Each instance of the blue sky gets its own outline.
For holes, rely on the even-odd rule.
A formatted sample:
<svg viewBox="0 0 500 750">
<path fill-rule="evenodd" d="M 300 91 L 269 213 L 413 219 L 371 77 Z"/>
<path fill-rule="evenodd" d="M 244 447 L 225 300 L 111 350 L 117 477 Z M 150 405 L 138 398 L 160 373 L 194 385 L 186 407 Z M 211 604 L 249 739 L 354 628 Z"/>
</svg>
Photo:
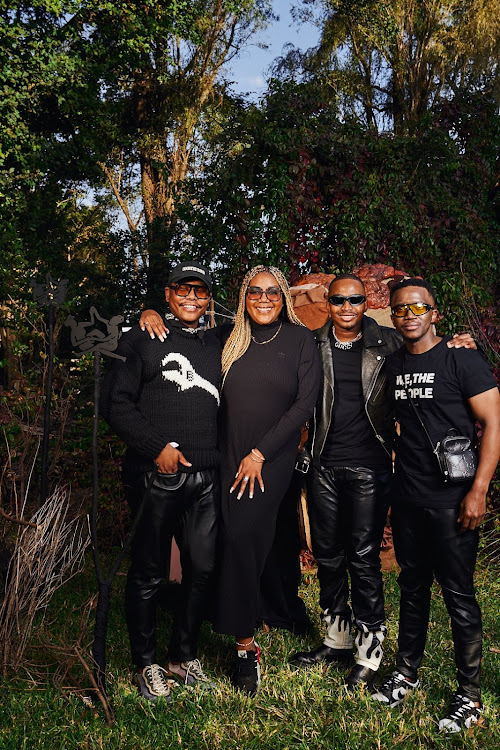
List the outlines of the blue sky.
<svg viewBox="0 0 500 750">
<path fill-rule="evenodd" d="M 232 61 L 228 69 L 228 77 L 234 81 L 234 89 L 239 93 L 251 93 L 258 97 L 264 91 L 266 71 L 270 64 L 277 56 L 281 55 L 285 44 L 290 43 L 304 50 L 316 44 L 319 36 L 319 30 L 311 24 L 301 24 L 300 27 L 293 23 L 290 11 L 298 3 L 285 0 L 275 0 L 273 7 L 274 13 L 279 16 L 279 21 L 272 23 L 257 36 L 252 39 L 252 43 L 242 51 L 239 57 Z M 260 49 L 256 43 L 263 43 L 268 45 L 268 49 Z"/>
</svg>

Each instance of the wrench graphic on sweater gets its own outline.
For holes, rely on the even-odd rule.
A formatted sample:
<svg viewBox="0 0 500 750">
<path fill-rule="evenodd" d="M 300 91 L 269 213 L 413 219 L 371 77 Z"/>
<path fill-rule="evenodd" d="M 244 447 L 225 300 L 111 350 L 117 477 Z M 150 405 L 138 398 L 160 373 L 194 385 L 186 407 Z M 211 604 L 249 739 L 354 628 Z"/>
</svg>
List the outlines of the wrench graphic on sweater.
<svg viewBox="0 0 500 750">
<path fill-rule="evenodd" d="M 162 361 L 162 367 L 166 367 L 168 364 L 173 363 L 177 364 L 179 369 L 164 369 L 162 372 L 164 379 L 176 383 L 180 391 L 184 391 L 196 387 L 202 388 L 212 395 L 219 405 L 219 393 L 217 388 L 207 380 L 198 375 L 188 358 L 179 353 L 173 352 L 167 355 Z"/>
</svg>

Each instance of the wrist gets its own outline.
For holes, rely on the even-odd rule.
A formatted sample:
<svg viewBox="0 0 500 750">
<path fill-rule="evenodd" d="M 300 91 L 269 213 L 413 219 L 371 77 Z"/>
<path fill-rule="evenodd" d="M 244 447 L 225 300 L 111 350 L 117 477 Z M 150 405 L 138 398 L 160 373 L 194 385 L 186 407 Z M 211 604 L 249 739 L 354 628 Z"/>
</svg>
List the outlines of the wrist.
<svg viewBox="0 0 500 750">
<path fill-rule="evenodd" d="M 253 448 L 252 450 L 251 448 L 251 456 L 253 460 L 262 463 L 264 463 L 266 459 L 258 449 Z"/>
<path fill-rule="evenodd" d="M 476 474 L 476 476 L 471 487 L 471 491 L 481 494 L 486 495 L 488 491 L 490 482 L 486 481 Z"/>
</svg>

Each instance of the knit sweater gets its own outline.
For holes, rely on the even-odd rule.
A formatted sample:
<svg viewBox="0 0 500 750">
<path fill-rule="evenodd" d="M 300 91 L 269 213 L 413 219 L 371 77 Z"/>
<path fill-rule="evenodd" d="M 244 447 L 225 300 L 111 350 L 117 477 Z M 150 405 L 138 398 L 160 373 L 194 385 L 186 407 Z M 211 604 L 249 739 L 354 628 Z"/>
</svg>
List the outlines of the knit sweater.
<svg viewBox="0 0 500 750">
<path fill-rule="evenodd" d="M 218 465 L 217 436 L 217 415 L 219 395 L 221 349 L 219 341 L 214 337 L 191 332 L 169 321 L 170 332 L 165 342 L 152 339 L 137 326 L 122 336 L 116 354 L 126 357 L 125 361 L 114 359 L 104 379 L 101 395 L 100 413 L 112 428 L 128 445 L 126 461 L 128 467 L 138 471 L 152 470 L 154 460 L 169 442 L 177 442 L 186 459 L 192 463 L 192 468 L 178 465 L 182 471 L 196 471 Z"/>
</svg>

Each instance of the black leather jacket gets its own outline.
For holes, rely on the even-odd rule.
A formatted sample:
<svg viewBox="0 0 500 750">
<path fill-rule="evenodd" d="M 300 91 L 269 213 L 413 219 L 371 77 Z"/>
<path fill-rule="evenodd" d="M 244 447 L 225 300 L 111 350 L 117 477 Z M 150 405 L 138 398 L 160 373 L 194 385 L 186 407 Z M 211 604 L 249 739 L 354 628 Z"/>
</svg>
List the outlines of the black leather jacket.
<svg viewBox="0 0 500 750">
<path fill-rule="evenodd" d="M 363 319 L 362 356 L 362 388 L 366 413 L 376 436 L 388 454 L 391 455 L 394 430 L 394 422 L 392 416 L 392 408 L 385 392 L 386 379 L 384 363 L 387 356 L 401 347 L 403 341 L 395 329 L 379 325 L 371 318 L 365 315 Z M 333 323 L 330 319 L 323 327 L 314 331 L 322 363 L 323 379 L 314 415 L 314 423 L 312 433 L 309 437 L 308 444 L 314 462 L 318 463 L 323 450 L 330 425 L 334 400 L 334 374 L 330 334 Z"/>
</svg>

